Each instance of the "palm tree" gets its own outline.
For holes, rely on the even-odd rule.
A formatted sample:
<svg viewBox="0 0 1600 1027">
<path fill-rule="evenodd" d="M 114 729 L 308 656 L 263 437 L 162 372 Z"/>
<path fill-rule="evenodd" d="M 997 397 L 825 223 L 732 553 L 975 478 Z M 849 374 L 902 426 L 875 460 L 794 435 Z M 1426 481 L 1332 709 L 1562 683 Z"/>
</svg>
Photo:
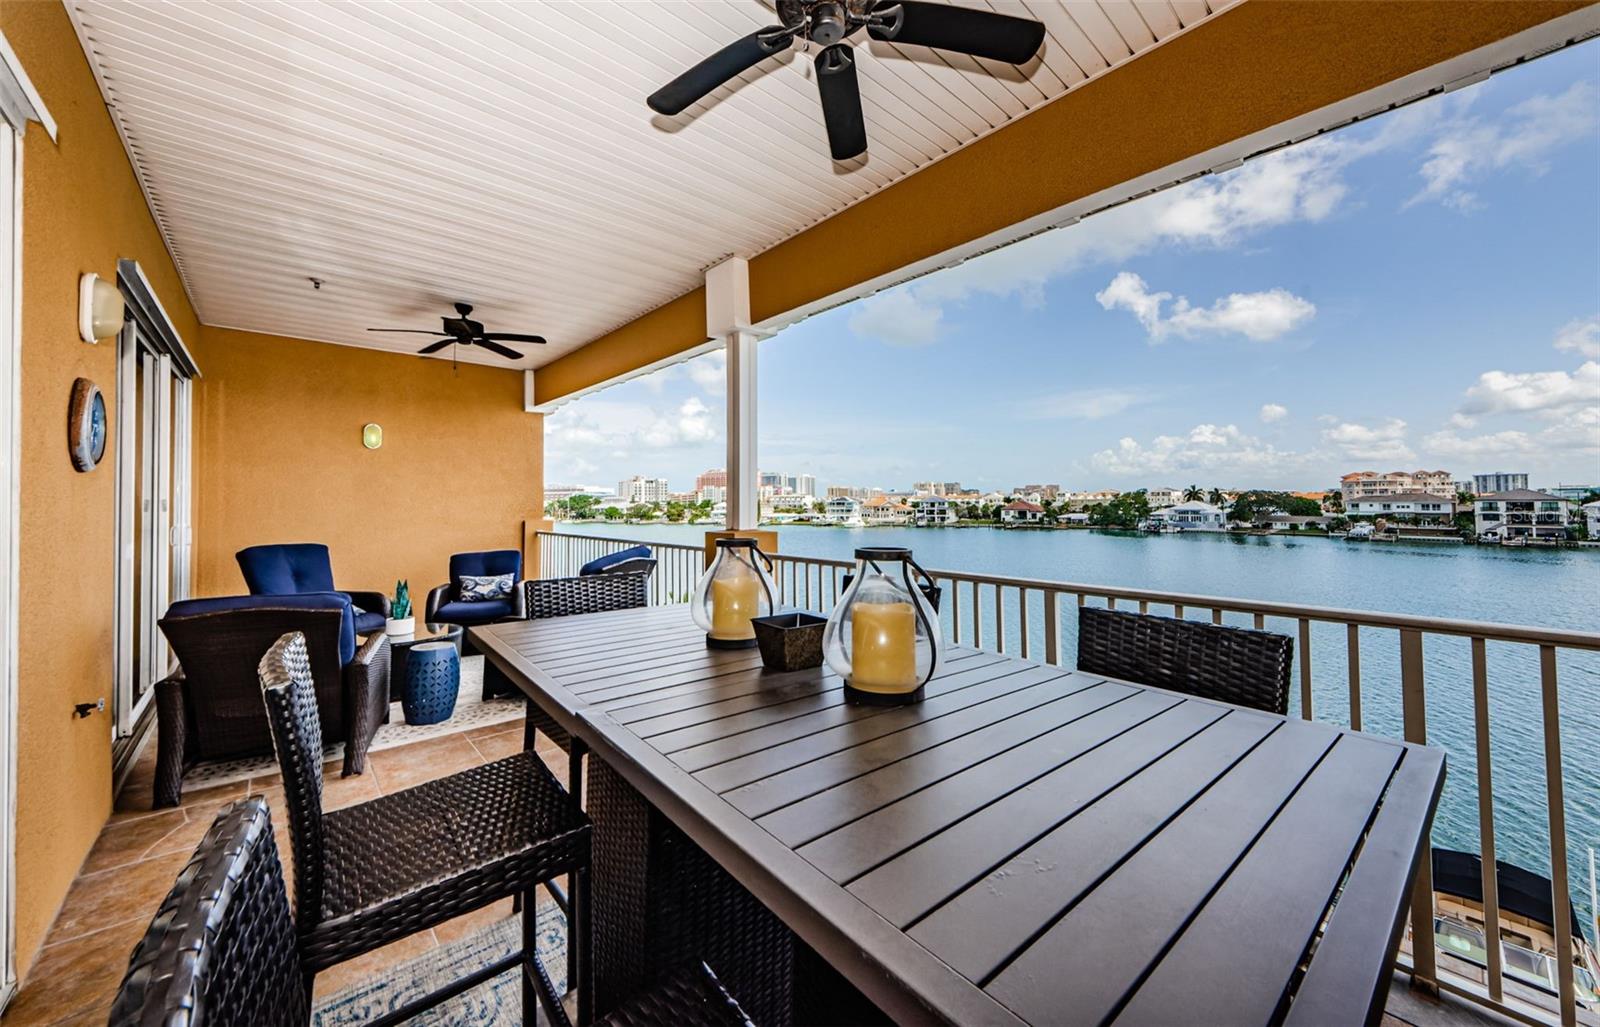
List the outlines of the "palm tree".
<svg viewBox="0 0 1600 1027">
<path fill-rule="evenodd" d="M 1203 499 L 1205 495 L 1204 490 L 1196 484 L 1192 484 L 1184 490 L 1183 497 L 1184 501 L 1197 501 Z"/>
<path fill-rule="evenodd" d="M 1226 498 L 1220 489 L 1214 487 L 1210 491 L 1206 499 L 1206 501 L 1212 505 L 1220 507 L 1225 504 Z"/>
</svg>

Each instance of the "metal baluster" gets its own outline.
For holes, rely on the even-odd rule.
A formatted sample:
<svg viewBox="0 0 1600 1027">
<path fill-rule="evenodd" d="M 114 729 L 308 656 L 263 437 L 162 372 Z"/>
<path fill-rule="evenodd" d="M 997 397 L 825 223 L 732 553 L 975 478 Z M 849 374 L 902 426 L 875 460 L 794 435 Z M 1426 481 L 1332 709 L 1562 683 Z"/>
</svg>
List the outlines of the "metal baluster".
<svg viewBox="0 0 1600 1027">
<path fill-rule="evenodd" d="M 983 636 L 981 624 L 981 586 L 978 581 L 973 581 L 973 647 L 981 650 Z"/>
<path fill-rule="evenodd" d="M 1570 893 L 1568 882 L 1563 777 L 1560 737 L 1556 653 L 1554 645 L 1540 645 L 1540 668 L 1550 842 L 1552 899 L 1556 947 L 1557 976 L 1561 1021 L 1564 1027 L 1572 1027 L 1576 1021 Z"/>
<path fill-rule="evenodd" d="M 1489 996 L 1496 1001 L 1502 1001 L 1503 984 L 1502 951 L 1500 942 L 1498 890 L 1492 792 L 1492 776 L 1485 643 L 1484 638 L 1474 637 L 1470 640 L 1474 696 L 1474 712 L 1482 887 L 1487 958 Z"/>
<path fill-rule="evenodd" d="M 1215 625 L 1221 625 L 1223 622 L 1223 610 L 1219 607 L 1214 607 L 1212 611 L 1212 623 Z"/>
<path fill-rule="evenodd" d="M 1347 628 L 1347 669 L 1351 728 L 1358 731 L 1362 729 L 1359 625 L 1349 624 Z"/>
<path fill-rule="evenodd" d="M 1256 613 L 1254 616 L 1254 627 L 1258 630 L 1263 630 L 1265 626 L 1265 616 L 1261 613 Z"/>
<path fill-rule="evenodd" d="M 1140 614 L 1148 614 L 1149 603 L 1148 600 L 1141 599 L 1139 603 L 1139 610 Z"/>
<path fill-rule="evenodd" d="M 949 583 L 949 594 L 952 630 L 952 643 L 960 646 L 962 639 L 960 589 L 958 580 L 951 579 Z"/>
<path fill-rule="evenodd" d="M 1022 659 L 1029 659 L 1032 655 L 1032 648 L 1030 640 L 1028 608 L 1028 590 L 1024 588 L 1019 588 L 1019 624 Z"/>
<path fill-rule="evenodd" d="M 1313 719 L 1312 679 L 1311 674 L 1310 621 L 1302 617 L 1299 621 L 1299 649 L 1301 706 L 1302 718 L 1306 720 Z"/>
<path fill-rule="evenodd" d="M 1424 838 L 1411 900 L 1412 948 L 1412 986 L 1434 996 L 1439 994 L 1435 937 L 1431 849 L 1431 838 Z M 1403 732 L 1406 741 L 1418 744 L 1427 744 L 1426 707 L 1422 635 L 1418 629 L 1401 629 L 1400 638 Z"/>
<path fill-rule="evenodd" d="M 1115 596 L 1107 596 L 1107 610 L 1115 610 L 1117 601 Z"/>
<path fill-rule="evenodd" d="M 1060 666 L 1059 639 L 1059 617 L 1057 605 L 1058 594 L 1054 591 L 1044 592 L 1045 663 Z"/>
<path fill-rule="evenodd" d="M 996 651 L 1002 654 L 1006 652 L 1006 639 L 1004 627 L 1004 587 L 997 584 L 994 588 L 994 608 Z"/>
<path fill-rule="evenodd" d="M 1178 619 L 1184 619 L 1185 611 L 1185 607 L 1181 604 L 1174 604 L 1174 617 Z"/>
</svg>

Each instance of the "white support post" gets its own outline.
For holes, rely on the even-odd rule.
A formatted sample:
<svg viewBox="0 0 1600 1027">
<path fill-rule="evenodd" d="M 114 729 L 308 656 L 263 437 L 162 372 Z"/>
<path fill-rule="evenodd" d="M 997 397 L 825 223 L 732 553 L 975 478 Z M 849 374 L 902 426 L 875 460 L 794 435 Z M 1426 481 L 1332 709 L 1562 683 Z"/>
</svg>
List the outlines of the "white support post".
<svg viewBox="0 0 1600 1027">
<path fill-rule="evenodd" d="M 757 458 L 756 449 L 756 351 L 758 336 L 750 330 L 751 324 L 747 260 L 731 256 L 706 271 L 706 337 L 723 340 L 726 350 L 726 419 L 727 528 L 732 531 L 754 530 L 759 523 Z"/>
<path fill-rule="evenodd" d="M 758 472 L 756 447 L 757 429 L 756 395 L 757 389 L 757 335 L 747 331 L 735 331 L 725 335 L 727 387 L 726 419 L 727 529 L 737 531 L 755 529 L 759 524 Z"/>
</svg>

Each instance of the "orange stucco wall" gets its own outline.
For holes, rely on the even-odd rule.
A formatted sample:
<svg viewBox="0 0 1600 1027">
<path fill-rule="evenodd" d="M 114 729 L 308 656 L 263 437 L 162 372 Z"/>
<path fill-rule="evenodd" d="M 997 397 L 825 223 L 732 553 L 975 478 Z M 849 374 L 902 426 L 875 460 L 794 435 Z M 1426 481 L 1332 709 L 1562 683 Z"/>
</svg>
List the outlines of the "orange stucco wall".
<svg viewBox="0 0 1600 1027">
<path fill-rule="evenodd" d="M 205 327 L 194 350 L 203 378 L 195 385 L 194 578 L 196 595 L 240 594 L 245 590 L 233 553 L 249 544 L 312 541 L 328 543 L 339 587 L 392 592 L 396 578 L 408 577 L 419 613 L 428 588 L 444 582 L 450 553 L 491 548 L 522 548 L 524 520 L 542 508 L 542 418 L 524 411 L 521 372 Z M 362 447 L 361 428 L 369 421 L 383 427 L 383 445 L 375 451 Z"/>
<path fill-rule="evenodd" d="M 1201 25 L 750 259 L 751 317 L 759 323 L 1099 192 L 1403 77 L 1584 6 L 1584 2 L 1541 0 L 1306 0 L 1241 3 Z M 704 322 L 687 318 L 688 295 L 563 356 L 538 372 L 537 399 L 543 404 L 698 346 L 704 341 Z"/>
<path fill-rule="evenodd" d="M 110 457 L 90 473 L 76 473 L 68 460 L 65 425 L 70 386 L 79 375 L 95 381 L 105 394 L 115 424 L 115 344 L 86 345 L 77 338 L 77 291 L 80 274 L 91 271 L 114 282 L 117 258 L 138 259 L 181 336 L 192 341 L 198 333 L 196 319 L 154 224 L 67 16 L 59 3 L 36 0 L 0 1 L 0 27 L 59 125 L 57 144 L 35 125 L 23 139 L 23 272 L 22 279 L 18 729 L 16 853 L 17 949 L 20 969 L 26 971 L 80 864 L 111 809 L 111 725 L 105 715 L 74 720 L 71 704 L 111 695 L 114 594 L 114 462 Z"/>
</svg>

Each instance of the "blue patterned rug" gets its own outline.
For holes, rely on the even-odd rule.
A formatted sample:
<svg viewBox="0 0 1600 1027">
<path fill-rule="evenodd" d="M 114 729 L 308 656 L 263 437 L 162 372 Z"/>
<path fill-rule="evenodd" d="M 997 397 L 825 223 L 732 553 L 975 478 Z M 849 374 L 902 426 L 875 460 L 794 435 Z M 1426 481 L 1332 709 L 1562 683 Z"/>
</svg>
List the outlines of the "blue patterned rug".
<svg viewBox="0 0 1600 1027">
<path fill-rule="evenodd" d="M 512 916 L 497 922 L 479 932 L 394 967 L 381 978 L 348 988 L 319 1003 L 313 1015 L 313 1027 L 357 1027 L 513 952 L 520 946 L 520 916 Z M 508 1027 L 521 1024 L 521 989 L 516 970 L 510 970 L 406 1022 L 414 1027 Z M 539 954 L 558 992 L 565 992 L 566 964 L 565 924 L 563 916 L 553 903 L 543 902 L 538 909 Z"/>
</svg>

